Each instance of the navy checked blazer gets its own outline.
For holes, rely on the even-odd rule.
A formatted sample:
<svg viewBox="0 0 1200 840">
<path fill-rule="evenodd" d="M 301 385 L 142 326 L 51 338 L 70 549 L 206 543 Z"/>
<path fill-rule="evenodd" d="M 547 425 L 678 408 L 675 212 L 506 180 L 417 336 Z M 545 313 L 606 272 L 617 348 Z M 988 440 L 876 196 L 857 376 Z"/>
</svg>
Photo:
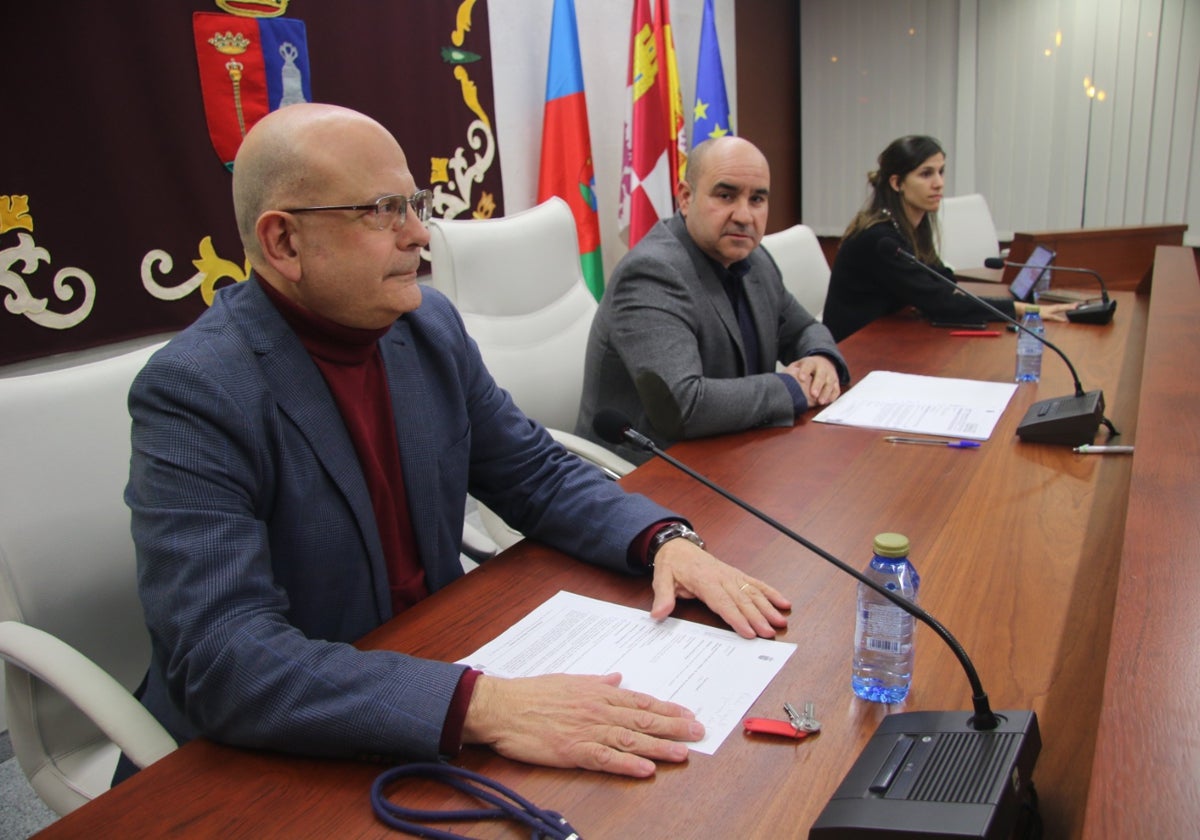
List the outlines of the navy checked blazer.
<svg viewBox="0 0 1200 840">
<path fill-rule="evenodd" d="M 227 743 L 323 756 L 394 755 L 427 760 L 436 756 L 444 717 L 464 666 L 419 659 L 395 652 L 357 650 L 349 644 L 391 617 L 387 575 L 371 502 L 350 438 L 320 371 L 254 279 L 220 291 L 212 307 L 153 357 L 135 381 L 128 400 L 133 419 L 131 476 L 126 492 L 137 550 L 139 590 L 152 640 L 152 660 L 141 700 L 180 742 L 199 734 Z M 422 306 L 403 317 L 380 339 L 416 540 L 430 590 L 437 591 L 463 574 L 458 554 L 468 491 L 523 532 L 584 560 L 628 572 L 627 549 L 639 531 L 672 513 L 617 486 L 554 442 L 542 427 L 525 417 L 491 378 L 453 306 L 437 292 L 426 287 Z"/>
</svg>

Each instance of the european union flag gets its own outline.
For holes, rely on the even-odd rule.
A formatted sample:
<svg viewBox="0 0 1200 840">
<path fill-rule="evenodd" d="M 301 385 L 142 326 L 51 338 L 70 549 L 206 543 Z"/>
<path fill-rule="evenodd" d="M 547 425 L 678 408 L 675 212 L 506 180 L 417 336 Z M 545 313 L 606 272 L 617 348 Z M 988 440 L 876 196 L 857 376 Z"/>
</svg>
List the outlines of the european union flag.
<svg viewBox="0 0 1200 840">
<path fill-rule="evenodd" d="M 696 89 L 696 98 L 693 114 L 692 146 L 707 139 L 735 133 L 732 126 L 713 8 L 713 0 L 705 0 L 700 41 Z"/>
</svg>

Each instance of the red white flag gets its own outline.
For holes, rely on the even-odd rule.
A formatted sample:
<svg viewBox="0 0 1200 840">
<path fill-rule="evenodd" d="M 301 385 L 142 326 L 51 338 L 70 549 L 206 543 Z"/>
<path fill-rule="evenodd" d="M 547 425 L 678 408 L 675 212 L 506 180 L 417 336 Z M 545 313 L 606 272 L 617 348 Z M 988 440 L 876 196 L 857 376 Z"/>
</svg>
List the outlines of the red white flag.
<svg viewBox="0 0 1200 840">
<path fill-rule="evenodd" d="M 627 82 L 629 99 L 624 131 L 623 161 L 618 214 L 619 228 L 631 249 L 659 219 L 669 217 L 674 211 L 674 178 L 672 156 L 674 142 L 669 133 L 668 72 L 660 33 L 656 31 L 650 12 L 650 0 L 634 0 Z"/>
<path fill-rule="evenodd" d="M 681 90 L 677 59 L 674 45 L 673 30 L 670 20 L 668 0 L 655 0 L 655 17 L 656 29 L 661 43 L 659 54 L 664 57 L 667 75 L 668 133 L 672 147 L 672 190 L 685 174 L 688 145 L 687 142 Z"/>
</svg>

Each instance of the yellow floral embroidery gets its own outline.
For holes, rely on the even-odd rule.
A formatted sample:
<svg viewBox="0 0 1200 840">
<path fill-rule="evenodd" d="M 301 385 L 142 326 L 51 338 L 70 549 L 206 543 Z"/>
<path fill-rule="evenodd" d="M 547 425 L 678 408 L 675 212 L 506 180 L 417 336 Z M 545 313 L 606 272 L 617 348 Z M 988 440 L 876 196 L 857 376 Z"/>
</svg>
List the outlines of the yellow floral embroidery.
<svg viewBox="0 0 1200 840">
<path fill-rule="evenodd" d="M 240 267 L 234 262 L 217 256 L 210 236 L 206 236 L 200 243 L 199 248 L 200 258 L 192 261 L 199 274 L 204 275 L 200 287 L 202 297 L 207 305 L 211 306 L 215 297 L 215 287 L 218 280 L 227 277 L 231 278 L 236 282 L 244 282 L 249 277 L 249 263 L 247 259 L 244 267 Z"/>
<path fill-rule="evenodd" d="M 16 229 L 23 229 L 33 233 L 34 227 L 33 219 L 29 214 L 28 195 L 0 195 L 0 234 Z"/>
</svg>

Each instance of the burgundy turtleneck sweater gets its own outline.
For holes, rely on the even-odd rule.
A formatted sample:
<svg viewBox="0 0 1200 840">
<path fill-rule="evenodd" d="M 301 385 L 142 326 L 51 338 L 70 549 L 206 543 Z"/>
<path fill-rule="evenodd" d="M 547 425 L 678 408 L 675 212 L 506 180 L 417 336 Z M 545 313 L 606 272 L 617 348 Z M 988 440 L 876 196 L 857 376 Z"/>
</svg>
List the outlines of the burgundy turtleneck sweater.
<svg viewBox="0 0 1200 840">
<path fill-rule="evenodd" d="M 386 375 L 377 342 L 391 327 L 372 330 L 344 327 L 296 304 L 266 282 L 255 278 L 309 353 L 325 379 L 353 443 L 369 492 L 387 567 L 393 613 L 398 614 L 429 594 L 412 526 Z M 463 723 L 478 672 L 468 668 L 456 689 L 442 732 L 441 753 L 452 756 L 460 750 Z"/>
<path fill-rule="evenodd" d="M 367 484 L 387 566 L 393 613 L 399 613 L 429 595 L 413 532 L 389 392 L 378 341 L 391 327 L 372 330 L 344 327 L 294 303 L 261 279 L 260 285 L 303 344 L 324 377 L 347 428 Z"/>
</svg>

